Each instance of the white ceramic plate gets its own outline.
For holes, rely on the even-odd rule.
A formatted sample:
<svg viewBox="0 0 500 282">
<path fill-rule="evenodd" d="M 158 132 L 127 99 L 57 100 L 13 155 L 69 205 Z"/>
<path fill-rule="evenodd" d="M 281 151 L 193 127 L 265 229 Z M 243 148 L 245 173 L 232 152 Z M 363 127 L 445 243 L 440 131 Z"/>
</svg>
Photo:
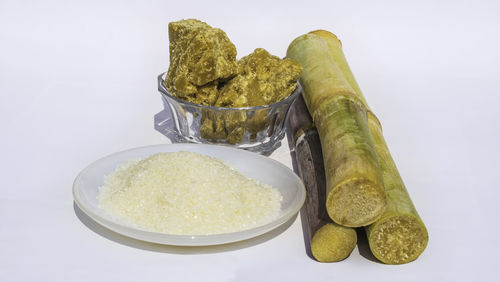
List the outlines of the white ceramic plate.
<svg viewBox="0 0 500 282">
<path fill-rule="evenodd" d="M 246 151 L 222 146 L 195 144 L 165 144 L 136 148 L 113 154 L 98 160 L 88 166 L 76 177 L 73 187 L 73 193 L 74 199 L 79 208 L 98 223 L 116 232 L 126 236 L 145 241 L 162 244 L 184 246 L 205 246 L 229 243 L 247 239 L 263 234 L 276 228 L 289 220 L 299 211 L 305 200 L 305 189 L 300 179 L 288 168 L 282 164 L 270 158 Z M 130 159 L 144 158 L 159 152 L 176 152 L 179 151 L 189 151 L 212 156 L 226 161 L 232 166 L 248 177 L 270 185 L 278 189 L 283 197 L 280 213 L 277 219 L 267 224 L 247 230 L 237 232 L 220 234 L 199 236 L 173 235 L 151 232 L 137 229 L 113 218 L 104 211 L 98 207 L 98 187 L 102 186 L 106 175 L 114 171 L 119 164 Z"/>
</svg>

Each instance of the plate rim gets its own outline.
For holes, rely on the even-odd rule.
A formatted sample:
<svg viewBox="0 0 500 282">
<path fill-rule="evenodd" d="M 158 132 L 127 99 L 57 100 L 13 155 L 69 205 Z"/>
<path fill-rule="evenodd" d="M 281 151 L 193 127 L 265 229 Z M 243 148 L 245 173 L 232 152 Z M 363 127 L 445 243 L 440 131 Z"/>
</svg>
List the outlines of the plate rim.
<svg viewBox="0 0 500 282">
<path fill-rule="evenodd" d="M 100 225 L 114 232 L 127 237 L 143 241 L 165 245 L 180 246 L 206 246 L 226 244 L 250 239 L 269 232 L 284 224 L 299 212 L 305 201 L 306 195 L 306 191 L 302 181 L 293 170 L 280 162 L 274 159 L 252 152 L 227 146 L 207 144 L 181 143 L 174 143 L 172 144 L 156 144 L 131 148 L 112 153 L 93 161 L 80 171 L 73 182 L 72 192 L 74 201 L 80 210 Z M 154 232 L 140 229 L 120 223 L 115 220 L 106 218 L 96 213 L 89 207 L 84 202 L 79 196 L 82 176 L 86 172 L 97 163 L 112 157 L 129 152 L 148 149 L 156 151 L 155 153 L 161 152 L 160 149 L 165 147 L 179 147 L 178 151 L 191 147 L 205 147 L 230 151 L 236 150 L 240 153 L 261 159 L 265 161 L 270 161 L 282 169 L 289 170 L 300 187 L 298 190 L 299 196 L 293 199 L 290 210 L 271 222 L 249 229 L 235 232 L 205 235 L 183 235 Z"/>
</svg>

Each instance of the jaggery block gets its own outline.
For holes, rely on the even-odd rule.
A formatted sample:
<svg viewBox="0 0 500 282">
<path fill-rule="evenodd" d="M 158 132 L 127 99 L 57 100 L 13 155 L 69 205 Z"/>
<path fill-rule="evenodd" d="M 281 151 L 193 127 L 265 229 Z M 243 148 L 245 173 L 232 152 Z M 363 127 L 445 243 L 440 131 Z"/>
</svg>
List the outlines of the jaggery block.
<svg viewBox="0 0 500 282">
<path fill-rule="evenodd" d="M 210 99 L 207 99 L 207 95 L 206 91 L 203 87 L 207 84 L 211 83 L 216 86 L 221 82 L 225 81 L 236 75 L 238 70 L 236 59 L 236 49 L 233 43 L 230 42 L 225 32 L 218 28 L 214 28 L 203 22 L 193 19 L 170 22 L 169 27 L 170 51 L 170 65 L 165 82 L 167 88 L 171 91 L 172 95 L 182 98 L 194 103 L 207 105 L 213 98 L 214 91 L 210 91 Z"/>
<path fill-rule="evenodd" d="M 296 61 L 289 59 L 281 59 L 268 53 L 267 51 L 261 48 L 256 48 L 254 52 L 244 57 L 238 61 L 238 75 L 226 83 L 222 88 L 216 103 L 217 106 L 230 107 L 237 107 L 258 106 L 271 104 L 282 100 L 292 93 L 296 87 L 297 80 L 300 76 L 302 69 L 301 65 Z"/>
</svg>

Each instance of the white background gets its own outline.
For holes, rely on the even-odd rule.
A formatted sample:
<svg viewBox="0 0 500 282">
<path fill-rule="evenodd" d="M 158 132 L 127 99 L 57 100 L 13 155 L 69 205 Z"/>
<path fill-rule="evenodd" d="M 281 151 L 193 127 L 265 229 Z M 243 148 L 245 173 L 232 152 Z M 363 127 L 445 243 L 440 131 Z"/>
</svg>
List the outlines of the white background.
<svg viewBox="0 0 500 282">
<path fill-rule="evenodd" d="M 34 2 L 1 0 L 0 5 L 0 157 L 1 178 L 0 207 L 0 281 L 338 281 L 498 281 L 499 251 L 500 154 L 498 149 L 500 122 L 500 4 L 494 1 L 289 1 L 201 2 L 174 1 L 46 1 Z M 356 248 L 348 259 L 334 264 L 317 263 L 306 256 L 299 218 L 284 228 L 250 241 L 214 248 L 184 248 L 155 245 L 132 240 L 112 233 L 94 223 L 74 207 L 71 191 L 72 183 L 78 172 L 95 159 L 124 149 L 169 141 L 153 129 L 153 117 L 162 107 L 155 76 L 168 69 L 168 23 L 183 18 L 197 18 L 224 29 L 242 56 L 261 46 L 276 55 L 284 56 L 288 45 L 294 38 L 311 30 L 322 28 L 334 32 L 341 38 L 348 61 L 370 105 L 382 122 L 386 139 L 415 204 L 429 231 L 430 239 L 427 249 L 416 262 L 398 266 L 388 266 L 368 260 Z M 290 166 L 287 143 L 271 156 Z"/>
</svg>

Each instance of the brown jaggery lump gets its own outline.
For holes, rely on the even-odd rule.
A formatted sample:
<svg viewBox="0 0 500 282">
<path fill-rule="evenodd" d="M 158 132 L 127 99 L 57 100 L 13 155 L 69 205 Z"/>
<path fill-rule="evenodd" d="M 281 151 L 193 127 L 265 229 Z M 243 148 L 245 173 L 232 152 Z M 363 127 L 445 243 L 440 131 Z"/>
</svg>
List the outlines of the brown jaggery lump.
<svg viewBox="0 0 500 282">
<path fill-rule="evenodd" d="M 232 144 L 236 144 L 242 140 L 245 132 L 247 120 L 246 112 L 242 111 L 222 111 L 218 112 L 212 111 L 202 111 L 202 118 L 200 130 L 200 133 L 203 138 L 213 140 L 226 140 Z"/>
<path fill-rule="evenodd" d="M 170 57 L 170 66 L 165 81 L 165 85 L 173 96 L 200 105 L 226 107 L 247 107 L 267 105 L 281 101 L 292 93 L 295 89 L 302 70 L 301 65 L 290 59 L 281 59 L 268 53 L 266 50 L 259 48 L 249 55 L 236 62 L 236 49 L 222 30 L 212 27 L 205 23 L 195 19 L 189 19 L 169 23 Z M 245 111 L 220 111 L 202 110 L 200 134 L 203 139 L 220 140 L 234 144 L 241 142 L 246 134 L 253 138 L 270 123 L 268 109 L 260 109 L 248 116 Z"/>
<path fill-rule="evenodd" d="M 270 54 L 262 48 L 255 49 L 253 53 L 236 62 L 236 49 L 222 29 L 214 28 L 205 23 L 195 19 L 189 19 L 169 23 L 170 57 L 170 65 L 165 82 L 166 86 L 173 95 L 190 102 L 203 105 L 212 105 L 224 107 L 241 107 L 267 105 L 278 102 L 288 96 L 295 88 L 302 69 L 299 63 L 289 59 L 281 59 Z"/>
<path fill-rule="evenodd" d="M 296 83 L 300 76 L 302 69 L 301 65 L 297 62 L 290 59 L 281 59 L 268 53 L 265 49 L 257 48 L 254 52 L 244 57 L 238 61 L 238 75 L 226 83 L 221 90 L 215 105 L 225 107 L 242 107 L 267 105 L 281 101 L 293 92 L 296 87 Z"/>
<path fill-rule="evenodd" d="M 198 20 L 191 19 L 169 23 L 170 57 L 170 65 L 165 82 L 166 86 L 171 92 L 175 96 L 193 103 L 211 105 L 216 101 L 218 93 L 218 84 L 236 75 L 238 69 L 236 61 L 236 49 L 233 43 L 230 42 L 225 32 L 217 28 L 213 28 L 207 24 Z"/>
<path fill-rule="evenodd" d="M 227 107 L 243 107 L 267 105 L 281 101 L 292 93 L 296 87 L 297 81 L 301 74 L 302 68 L 300 64 L 290 59 L 281 59 L 268 53 L 265 49 L 258 48 L 251 54 L 243 58 L 238 61 L 238 75 L 227 82 L 221 89 L 216 102 L 214 106 Z M 269 115 L 269 109 L 258 109 L 248 118 L 244 112 L 230 112 L 222 113 L 217 116 L 204 119 L 201 128 L 201 133 L 204 138 L 209 139 L 224 139 L 233 144 L 240 142 L 246 132 L 255 137 L 258 132 L 265 129 L 270 124 Z"/>
</svg>

